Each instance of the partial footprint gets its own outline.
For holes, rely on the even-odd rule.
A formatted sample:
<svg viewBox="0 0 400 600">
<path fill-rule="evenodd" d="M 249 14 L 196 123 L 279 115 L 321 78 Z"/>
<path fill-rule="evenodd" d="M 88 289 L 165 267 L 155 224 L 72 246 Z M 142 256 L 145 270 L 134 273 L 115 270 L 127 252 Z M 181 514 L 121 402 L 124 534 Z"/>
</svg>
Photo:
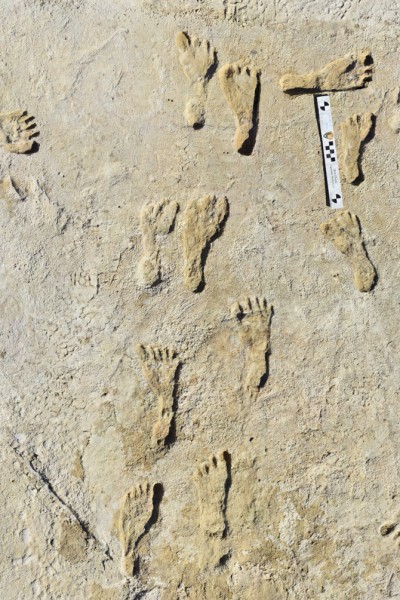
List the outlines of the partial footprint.
<svg viewBox="0 0 400 600">
<path fill-rule="evenodd" d="M 171 232 L 174 226 L 175 218 L 179 208 L 178 203 L 174 201 L 162 200 L 158 202 L 146 204 L 142 209 L 140 215 L 140 225 L 142 233 L 143 247 L 143 254 L 139 266 L 139 276 L 143 284 L 147 286 L 151 286 L 157 284 L 161 279 L 160 245 L 162 238 Z"/>
<path fill-rule="evenodd" d="M 122 499 L 119 515 L 118 524 L 118 533 L 122 551 L 121 569 L 123 574 L 129 577 L 135 575 L 138 570 L 138 562 L 139 558 L 137 548 L 140 541 L 150 527 L 156 511 L 155 502 L 155 491 L 156 485 L 152 485 L 148 482 L 143 482 L 132 488 L 125 493 Z"/>
<path fill-rule="evenodd" d="M 66 519 L 64 518 L 61 523 L 57 541 L 57 553 L 67 561 L 73 564 L 87 560 L 88 540 L 85 532 L 77 520 Z"/>
<path fill-rule="evenodd" d="M 26 153 L 32 150 L 35 143 L 34 138 L 39 135 L 34 118 L 25 111 L 19 111 L 0 114 L 0 146 L 9 152 L 14 153 Z"/>
<path fill-rule="evenodd" d="M 186 287 L 191 291 L 195 292 L 203 290 L 204 284 L 204 265 L 209 247 L 214 238 L 218 236 L 227 217 L 229 208 L 227 197 L 222 197 L 218 198 L 213 195 L 208 195 L 200 199 L 189 202 L 185 212 L 185 223 L 183 235 L 184 267 L 184 279 Z"/>
<path fill-rule="evenodd" d="M 3 180 L 0 180 L 0 199 L 4 200 L 4 204 L 0 202 L 0 221 L 8 221 L 13 217 L 15 208 L 19 202 L 24 200 L 25 197 L 20 191 L 10 176 L 6 176 Z"/>
<path fill-rule="evenodd" d="M 151 390 L 158 400 L 158 419 L 153 428 L 152 437 L 156 446 L 161 446 L 167 443 L 170 437 L 174 417 L 175 405 L 175 393 L 177 370 L 179 366 L 179 359 L 177 359 L 175 351 L 169 348 L 162 348 L 151 346 L 138 345 L 137 350 L 141 363 L 143 372 L 147 382 Z"/>
<path fill-rule="evenodd" d="M 390 128 L 394 133 L 398 134 L 400 131 L 400 92 L 398 87 L 391 93 L 390 97 L 394 105 L 394 108 L 390 115 L 388 119 L 388 124 Z"/>
<path fill-rule="evenodd" d="M 384 537 L 391 536 L 392 539 L 396 541 L 397 544 L 400 548 L 400 525 L 399 514 L 393 520 L 385 522 L 382 524 L 379 530 L 381 535 Z"/>
<path fill-rule="evenodd" d="M 9 199 L 10 201 L 17 202 L 26 198 L 23 196 L 13 180 L 10 176 L 6 176 L 4 179 L 0 180 L 0 197 L 5 199 Z"/>
<path fill-rule="evenodd" d="M 205 122 L 205 106 L 207 95 L 207 83 L 211 76 L 216 60 L 216 53 L 214 49 L 207 40 L 201 40 L 194 36 L 190 37 L 187 33 L 181 32 L 176 35 L 176 41 L 179 51 L 179 60 L 186 77 L 189 80 L 191 97 L 188 99 L 185 110 L 185 115 L 187 124 L 195 128 L 199 128 L 203 126 Z"/>
<path fill-rule="evenodd" d="M 259 94 L 259 79 L 260 73 L 258 69 L 248 66 L 242 66 L 238 64 L 226 64 L 218 72 L 220 84 L 228 104 L 234 114 L 236 129 L 234 140 L 235 149 L 239 152 L 247 155 L 251 153 L 255 143 Z"/>
<path fill-rule="evenodd" d="M 361 115 L 355 114 L 351 116 L 341 123 L 341 140 L 343 152 L 343 167 L 345 178 L 348 183 L 355 183 L 359 182 L 362 176 L 360 168 L 360 158 L 361 146 L 370 133 L 374 123 L 374 115 L 370 112 Z"/>
<path fill-rule="evenodd" d="M 234 304 L 231 310 L 231 316 L 238 320 L 239 334 L 247 353 L 246 364 L 247 374 L 245 380 L 245 390 L 253 397 L 257 394 L 258 390 L 264 385 L 268 373 L 267 364 L 267 355 L 270 350 L 270 325 L 273 312 L 273 307 L 267 305 L 267 301 L 263 298 L 254 297 L 256 298 L 248 298 L 243 302 Z"/>
<path fill-rule="evenodd" d="M 346 210 L 337 210 L 333 218 L 320 226 L 322 232 L 334 245 L 338 250 L 347 256 L 354 271 L 354 281 L 356 289 L 362 292 L 366 292 L 371 290 L 375 282 L 376 274 L 375 270 L 367 255 L 361 235 L 361 227 L 358 217 L 354 214 Z"/>
<path fill-rule="evenodd" d="M 297 93 L 327 91 L 340 91 L 356 89 L 366 87 L 368 83 L 372 80 L 373 70 L 373 59 L 369 51 L 365 50 L 356 55 L 347 55 L 343 58 L 337 59 L 329 63 L 319 70 L 313 71 L 302 75 L 295 72 L 291 72 L 282 76 L 279 83 L 282 90 L 289 93 Z"/>
<path fill-rule="evenodd" d="M 117 587 L 104 588 L 97 583 L 93 583 L 90 590 L 90 595 L 89 600 L 122 600 L 126 599 L 126 595 L 121 591 L 124 589 L 119 586 Z"/>
<path fill-rule="evenodd" d="M 217 456 L 212 455 L 208 460 L 197 467 L 193 475 L 198 497 L 199 522 L 202 538 L 203 545 L 202 552 L 202 560 L 203 564 L 218 561 L 221 557 L 221 547 L 219 543 L 213 544 L 212 540 L 218 542 L 225 536 L 227 527 L 225 515 L 226 510 L 227 494 L 230 483 L 230 454 L 226 452 L 219 452 Z"/>
</svg>

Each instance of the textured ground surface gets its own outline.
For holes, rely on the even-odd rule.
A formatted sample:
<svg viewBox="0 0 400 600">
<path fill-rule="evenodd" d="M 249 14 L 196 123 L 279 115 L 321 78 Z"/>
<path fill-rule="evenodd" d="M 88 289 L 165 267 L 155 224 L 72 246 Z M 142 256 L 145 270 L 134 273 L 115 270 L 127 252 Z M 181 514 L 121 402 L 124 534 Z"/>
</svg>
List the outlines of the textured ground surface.
<svg viewBox="0 0 400 600">
<path fill-rule="evenodd" d="M 34 115 L 40 132 L 38 152 L 17 155 L 0 146 L 0 349 L 1 371 L 0 596 L 8 600 L 120 600 L 124 599 L 207 600 L 376 600 L 400 597 L 398 533 L 400 529 L 399 427 L 399 147 L 399 10 L 394 2 L 282 0 L 0 0 L 2 45 L 0 56 L 1 113 L 23 109 Z M 335 213 L 326 207 L 320 143 L 311 94 L 291 96 L 280 89 L 279 78 L 290 69 L 305 74 L 341 57 L 368 49 L 374 60 L 373 80 L 366 88 L 331 94 L 339 155 L 341 123 L 355 114 L 374 113 L 373 137 L 362 146 L 360 185 L 342 182 L 345 208 L 358 216 L 365 245 L 378 276 L 375 288 L 363 293 L 354 288 L 352 255 L 339 252 L 320 229 Z M 235 151 L 235 120 L 216 71 L 228 63 L 251 67 L 249 76 L 259 76 L 259 123 L 254 147 L 248 156 Z M 205 126 L 197 130 L 186 124 L 185 107 L 191 84 L 180 63 L 175 37 L 180 30 L 209 41 L 217 53 L 206 87 L 197 78 L 193 87 L 204 106 Z M 160 202 L 158 227 L 148 230 L 149 217 L 143 206 Z M 258 386 L 269 347 L 268 378 L 259 391 Z M 195 262 L 210 238 L 208 255 Z M 144 235 L 151 263 L 143 256 Z"/>
</svg>

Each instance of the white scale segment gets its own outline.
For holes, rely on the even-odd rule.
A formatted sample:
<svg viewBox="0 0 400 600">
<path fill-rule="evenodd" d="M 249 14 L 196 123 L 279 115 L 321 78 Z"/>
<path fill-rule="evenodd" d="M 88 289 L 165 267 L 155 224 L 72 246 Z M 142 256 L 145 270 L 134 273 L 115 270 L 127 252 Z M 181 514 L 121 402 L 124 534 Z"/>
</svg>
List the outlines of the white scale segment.
<svg viewBox="0 0 400 600">
<path fill-rule="evenodd" d="M 330 98 L 328 95 L 318 95 L 316 98 L 317 114 L 321 140 L 325 170 L 328 196 L 328 205 L 335 210 L 343 207 L 343 201 L 340 181 L 339 168 L 334 135 Z"/>
</svg>

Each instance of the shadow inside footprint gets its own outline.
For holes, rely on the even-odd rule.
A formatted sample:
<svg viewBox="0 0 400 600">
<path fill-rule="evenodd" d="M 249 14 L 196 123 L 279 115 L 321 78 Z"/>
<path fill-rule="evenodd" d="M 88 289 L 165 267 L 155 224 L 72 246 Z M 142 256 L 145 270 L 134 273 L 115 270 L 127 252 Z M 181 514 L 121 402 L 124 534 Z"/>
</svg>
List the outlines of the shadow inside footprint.
<svg viewBox="0 0 400 600">
<path fill-rule="evenodd" d="M 217 238 L 223 234 L 224 229 L 227 219 L 229 215 L 229 204 L 228 206 L 225 215 L 218 228 L 218 230 L 208 241 L 205 245 L 201 253 L 200 262 L 201 260 L 202 279 L 196 290 L 193 291 L 196 293 L 201 293 L 204 289 L 206 284 L 205 282 L 204 271 L 207 258 L 211 245 Z"/>
<path fill-rule="evenodd" d="M 260 380 L 259 387 L 258 385 L 259 390 L 263 388 L 265 385 L 268 379 L 269 375 L 269 362 L 268 357 L 269 353 L 266 353 L 265 358 L 265 372 L 263 376 L 262 376 Z"/>
<path fill-rule="evenodd" d="M 212 65 L 208 70 L 205 77 L 206 81 L 209 81 L 214 75 L 216 73 L 219 61 L 218 60 L 218 54 L 216 50 L 214 52 L 214 61 Z"/>
<path fill-rule="evenodd" d="M 40 144 L 38 142 L 34 141 L 30 150 L 24 153 L 27 155 L 31 155 L 34 154 L 38 152 L 40 148 Z"/>
<path fill-rule="evenodd" d="M 263 388 L 265 386 L 269 376 L 269 356 L 271 353 L 270 347 L 269 347 L 265 354 L 264 358 L 265 360 L 265 372 L 262 376 L 259 383 L 258 388 L 259 390 Z M 274 314 L 273 309 L 272 308 L 271 313 L 271 320 Z"/>
<path fill-rule="evenodd" d="M 164 447 L 168 447 L 175 443 L 176 439 L 176 416 L 178 407 L 177 398 L 177 391 L 180 374 L 183 365 L 179 361 L 175 374 L 174 387 L 173 391 L 172 410 L 173 415 L 171 420 L 169 433 L 168 434 L 164 441 Z"/>
<path fill-rule="evenodd" d="M 135 543 L 135 548 L 139 547 L 139 544 L 142 539 L 149 531 L 154 524 L 158 521 L 160 504 L 164 495 L 164 486 L 160 483 L 154 484 L 153 493 L 153 510 L 151 516 L 146 525 L 141 535 L 137 539 Z M 140 570 L 140 557 L 141 556 L 137 555 L 134 561 L 133 574 L 138 574 Z"/>
<path fill-rule="evenodd" d="M 145 527 L 145 535 L 150 529 L 157 521 L 159 516 L 159 510 L 160 504 L 164 495 L 164 486 L 160 483 L 155 483 L 153 490 L 153 511 L 151 516 Z"/>
<path fill-rule="evenodd" d="M 259 108 L 261 88 L 260 76 L 258 73 L 257 78 L 257 83 L 254 96 L 253 113 L 253 126 L 246 141 L 238 151 L 241 155 L 250 156 L 255 146 L 257 134 L 259 122 Z"/>
<path fill-rule="evenodd" d="M 371 119 L 371 127 L 369 132 L 365 139 L 361 142 L 359 154 L 357 162 L 358 166 L 359 174 L 357 178 L 351 183 L 357 186 L 364 181 L 365 178 L 362 169 L 361 164 L 365 149 L 365 145 L 371 141 L 375 137 L 376 123 L 376 115 L 372 114 Z"/>
<path fill-rule="evenodd" d="M 224 516 L 226 510 L 228 495 L 232 484 L 231 465 L 232 463 L 231 458 L 231 454 L 226 450 L 223 454 L 226 464 L 227 471 L 227 475 L 225 483 L 225 487 L 224 508 Z M 224 539 L 228 533 L 228 527 L 225 519 L 225 528 L 223 534 Z"/>
</svg>

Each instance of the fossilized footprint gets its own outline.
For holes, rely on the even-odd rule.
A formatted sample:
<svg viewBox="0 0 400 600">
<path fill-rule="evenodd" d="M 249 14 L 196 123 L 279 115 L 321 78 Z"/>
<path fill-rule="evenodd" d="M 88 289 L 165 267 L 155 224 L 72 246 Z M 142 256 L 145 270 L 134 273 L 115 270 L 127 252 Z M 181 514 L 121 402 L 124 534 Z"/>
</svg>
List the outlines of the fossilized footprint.
<svg viewBox="0 0 400 600">
<path fill-rule="evenodd" d="M 160 246 L 162 238 L 172 231 L 175 222 L 175 218 L 179 208 L 178 203 L 174 201 L 162 200 L 161 201 L 144 205 L 141 210 L 140 217 L 140 225 L 142 233 L 143 253 L 142 258 L 139 264 L 139 275 L 140 279 L 144 285 L 149 286 L 155 285 L 160 281 L 161 275 Z"/>
<path fill-rule="evenodd" d="M 176 352 L 169 348 L 162 348 L 151 346 L 138 345 L 137 350 L 141 363 L 143 372 L 147 382 L 151 390 L 158 400 L 158 419 L 153 428 L 152 436 L 154 441 L 157 446 L 163 445 L 166 441 L 170 433 L 174 415 L 174 408 L 176 377 L 179 361 L 176 356 Z"/>
<path fill-rule="evenodd" d="M 14 211 L 16 207 L 17 203 L 25 199 L 25 198 L 20 191 L 10 176 L 8 176 L 1 180 L 0 181 L 0 199 L 4 201 L 4 207 L 5 209 L 4 213 L 0 205 L 0 220 L 4 219 L 9 220 L 14 215 Z"/>
<path fill-rule="evenodd" d="M 176 41 L 179 51 L 179 60 L 190 86 L 190 91 L 191 95 L 187 102 L 185 110 L 185 115 L 188 125 L 197 128 L 203 127 L 205 120 L 205 106 L 207 95 L 207 85 L 214 65 L 216 61 L 216 53 L 214 49 L 207 40 L 201 40 L 194 36 L 190 37 L 187 33 L 181 32 L 176 35 Z"/>
<path fill-rule="evenodd" d="M 183 234 L 184 270 L 184 279 L 186 287 L 193 292 L 200 291 L 204 284 L 204 266 L 205 256 L 212 240 L 219 234 L 228 214 L 229 207 L 227 197 L 222 197 L 218 198 L 213 195 L 209 195 L 197 200 L 192 200 L 188 205 L 185 212 L 185 222 Z"/>
<path fill-rule="evenodd" d="M 388 124 L 390 128 L 393 132 L 398 134 L 400 131 L 400 93 L 398 87 L 391 95 L 392 102 L 394 100 L 394 108 L 388 120 Z"/>
<path fill-rule="evenodd" d="M 322 232 L 334 245 L 338 250 L 347 256 L 354 271 L 354 281 L 356 289 L 362 292 L 366 292 L 371 290 L 375 282 L 376 272 L 366 253 L 361 235 L 361 229 L 358 217 L 354 214 L 346 210 L 337 210 L 334 217 L 320 226 Z"/>
<path fill-rule="evenodd" d="M 397 544 L 400 548 L 400 514 L 397 514 L 391 521 L 387 521 L 382 524 L 379 530 L 380 534 L 384 537 L 391 535 L 392 539 L 396 541 Z"/>
<path fill-rule="evenodd" d="M 197 489 L 199 522 L 200 529 L 203 540 L 203 550 L 202 563 L 219 560 L 220 548 L 219 541 L 225 536 L 227 525 L 225 516 L 228 486 L 229 484 L 229 466 L 230 456 L 226 451 L 222 451 L 215 455 L 211 455 L 210 458 L 195 469 L 193 477 Z"/>
<path fill-rule="evenodd" d="M 23 198 L 16 185 L 10 176 L 6 176 L 4 179 L 0 180 L 0 196 L 3 198 L 7 198 L 16 202 L 22 200 Z"/>
<path fill-rule="evenodd" d="M 145 533 L 154 512 L 154 495 L 155 485 L 152 485 L 148 482 L 142 482 L 126 492 L 122 498 L 118 521 L 118 533 L 122 551 L 121 569 L 124 575 L 128 576 L 132 576 L 136 574 L 137 547 L 140 540 Z"/>
<path fill-rule="evenodd" d="M 279 83 L 282 90 L 286 92 L 292 92 L 341 91 L 362 88 L 366 86 L 372 80 L 373 68 L 373 59 L 370 52 L 367 50 L 361 52 L 357 55 L 350 54 L 338 59 L 332 61 L 319 70 L 314 71 L 304 74 L 299 74 L 295 72 L 284 74 L 281 78 Z"/>
<path fill-rule="evenodd" d="M 355 114 L 351 116 L 341 123 L 341 139 L 343 151 L 343 169 L 346 181 L 349 183 L 354 183 L 358 181 L 360 176 L 360 168 L 359 164 L 361 145 L 366 139 L 372 128 L 374 120 L 374 115 L 370 112 L 361 115 Z"/>
<path fill-rule="evenodd" d="M 239 152 L 247 154 L 251 151 L 254 140 L 252 134 L 255 130 L 256 108 L 259 80 L 260 73 L 258 69 L 248 66 L 242 66 L 236 63 L 224 65 L 218 72 L 220 84 L 228 104 L 234 114 L 236 129 L 234 140 L 235 149 Z"/>
<path fill-rule="evenodd" d="M 26 153 L 30 151 L 35 143 L 34 138 L 39 135 L 34 118 L 25 111 L 20 110 L 13 112 L 0 114 L 0 146 L 12 153 Z"/>
<path fill-rule="evenodd" d="M 267 355 L 270 350 L 270 325 L 273 312 L 272 305 L 267 306 L 267 301 L 263 298 L 254 297 L 256 298 L 248 298 L 242 302 L 233 304 L 231 311 L 231 315 L 237 320 L 239 329 L 239 334 L 247 353 L 246 362 L 246 368 L 247 372 L 245 380 L 245 389 L 252 396 L 256 395 L 267 375 Z"/>
</svg>

